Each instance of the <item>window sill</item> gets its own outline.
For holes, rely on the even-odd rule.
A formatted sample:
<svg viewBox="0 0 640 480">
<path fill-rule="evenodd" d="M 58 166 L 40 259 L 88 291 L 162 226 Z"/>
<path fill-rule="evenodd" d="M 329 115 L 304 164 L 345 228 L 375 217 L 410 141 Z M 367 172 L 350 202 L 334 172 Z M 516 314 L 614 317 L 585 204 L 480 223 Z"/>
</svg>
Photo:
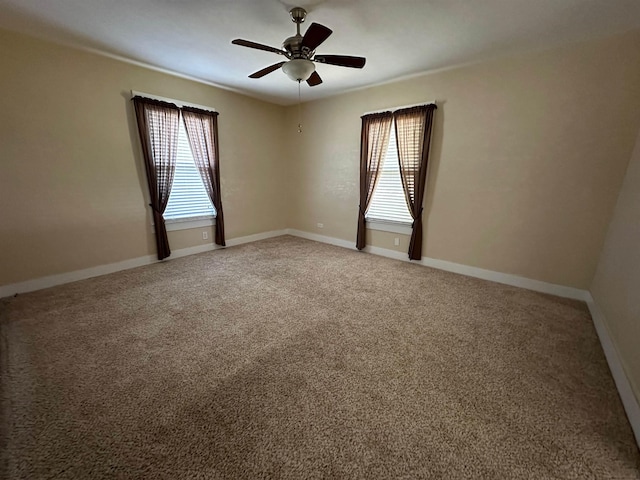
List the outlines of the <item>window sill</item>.
<svg viewBox="0 0 640 480">
<path fill-rule="evenodd" d="M 172 231 L 189 229 L 205 227 L 211 226 L 215 224 L 215 217 L 211 216 L 201 216 L 199 217 L 191 217 L 171 219 L 165 219 L 165 225 L 167 231 Z"/>
<path fill-rule="evenodd" d="M 366 221 L 366 228 L 376 230 L 396 233 L 408 235 L 412 235 L 412 227 L 410 223 L 399 222 L 395 222 L 384 220 L 371 219 L 367 218 Z"/>
</svg>

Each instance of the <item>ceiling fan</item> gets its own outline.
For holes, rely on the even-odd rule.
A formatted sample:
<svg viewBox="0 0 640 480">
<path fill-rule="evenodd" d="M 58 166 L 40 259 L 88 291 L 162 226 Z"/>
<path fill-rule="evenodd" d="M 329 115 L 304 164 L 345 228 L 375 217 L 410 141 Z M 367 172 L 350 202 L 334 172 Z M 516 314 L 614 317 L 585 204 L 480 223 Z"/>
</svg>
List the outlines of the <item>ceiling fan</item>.
<svg viewBox="0 0 640 480">
<path fill-rule="evenodd" d="M 322 83 L 321 77 L 315 70 L 314 62 L 353 68 L 363 68 L 367 59 L 363 57 L 340 55 L 316 55 L 315 50 L 320 45 L 332 34 L 332 30 L 318 23 L 311 23 L 303 37 L 300 33 L 300 24 L 304 22 L 307 14 L 306 10 L 300 7 L 294 7 L 289 11 L 292 21 L 296 24 L 297 34 L 285 39 L 281 49 L 242 39 L 233 39 L 232 44 L 271 52 L 286 57 L 289 61 L 283 61 L 269 66 L 249 75 L 249 78 L 260 78 L 281 68 L 288 77 L 297 82 L 306 81 L 308 85 L 313 87 Z"/>
</svg>

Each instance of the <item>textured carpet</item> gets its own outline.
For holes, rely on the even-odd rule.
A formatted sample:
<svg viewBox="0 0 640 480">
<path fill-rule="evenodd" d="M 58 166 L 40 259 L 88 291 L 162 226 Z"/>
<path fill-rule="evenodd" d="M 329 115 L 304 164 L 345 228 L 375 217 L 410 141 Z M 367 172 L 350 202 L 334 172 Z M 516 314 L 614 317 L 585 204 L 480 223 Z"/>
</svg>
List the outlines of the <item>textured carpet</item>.
<svg viewBox="0 0 640 480">
<path fill-rule="evenodd" d="M 639 479 L 640 458 L 585 304 L 286 236 L 156 264 L 1 300 L 0 320 L 2 347 L 1 381 L 2 479 L 124 478 L 282 479 Z"/>
</svg>

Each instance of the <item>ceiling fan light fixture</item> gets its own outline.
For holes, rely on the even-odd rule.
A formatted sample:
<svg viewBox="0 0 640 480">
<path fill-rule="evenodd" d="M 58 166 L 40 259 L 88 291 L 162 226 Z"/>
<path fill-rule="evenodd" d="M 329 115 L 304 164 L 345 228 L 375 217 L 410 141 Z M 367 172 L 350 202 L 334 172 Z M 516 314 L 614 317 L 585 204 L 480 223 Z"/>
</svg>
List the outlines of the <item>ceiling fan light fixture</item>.
<svg viewBox="0 0 640 480">
<path fill-rule="evenodd" d="M 249 78 L 258 79 L 281 68 L 289 78 L 299 83 L 304 81 L 311 87 L 316 87 L 324 82 L 314 66 L 316 62 L 342 67 L 363 68 L 367 59 L 360 57 L 342 55 L 316 55 L 316 49 L 332 34 L 332 30 L 325 26 L 314 22 L 307 28 L 305 34 L 301 35 L 300 26 L 305 20 L 307 12 L 303 7 L 295 7 L 290 10 L 291 19 L 296 25 L 296 35 L 286 38 L 282 44 L 282 48 L 277 48 L 243 39 L 232 39 L 232 44 L 278 54 L 288 59 L 272 65 L 251 74 Z M 322 2 L 327 0 L 307 0 L 315 3 Z"/>
<path fill-rule="evenodd" d="M 305 59 L 294 59 L 289 61 L 282 65 L 282 69 L 287 76 L 291 79 L 298 82 L 304 81 L 308 80 L 310 76 L 314 73 L 315 69 L 315 65 L 312 61 Z"/>
</svg>

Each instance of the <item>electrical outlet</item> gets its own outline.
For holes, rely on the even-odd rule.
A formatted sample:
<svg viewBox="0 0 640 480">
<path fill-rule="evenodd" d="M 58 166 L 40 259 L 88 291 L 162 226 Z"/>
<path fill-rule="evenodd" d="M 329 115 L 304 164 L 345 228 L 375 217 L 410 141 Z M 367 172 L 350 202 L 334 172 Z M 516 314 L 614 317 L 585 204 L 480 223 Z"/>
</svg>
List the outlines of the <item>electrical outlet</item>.
<svg viewBox="0 0 640 480">
<path fill-rule="evenodd" d="M 317 223 L 317 227 L 319 228 L 323 228 L 324 227 L 323 223 Z"/>
<path fill-rule="evenodd" d="M 399 237 L 395 237 L 394 240 L 394 244 L 395 246 L 399 246 Z"/>
<path fill-rule="evenodd" d="M 207 240 L 208 238 L 208 232 L 203 230 L 202 235 L 203 240 Z"/>
</svg>

